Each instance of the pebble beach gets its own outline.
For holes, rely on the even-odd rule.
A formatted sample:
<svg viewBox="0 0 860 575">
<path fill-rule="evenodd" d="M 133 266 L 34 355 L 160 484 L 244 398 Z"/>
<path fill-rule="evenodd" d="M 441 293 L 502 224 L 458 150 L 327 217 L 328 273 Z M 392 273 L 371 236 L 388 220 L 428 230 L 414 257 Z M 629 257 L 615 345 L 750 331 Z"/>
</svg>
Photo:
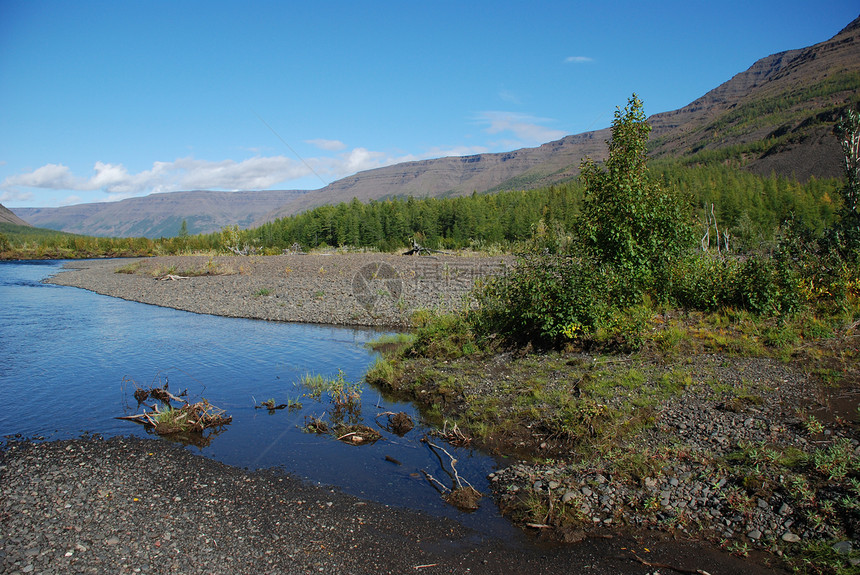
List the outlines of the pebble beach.
<svg viewBox="0 0 860 575">
<path fill-rule="evenodd" d="M 683 570 L 716 574 L 781 573 L 750 556 L 741 558 L 680 531 L 672 534 L 651 530 L 647 523 L 633 530 L 611 524 L 613 502 L 630 496 L 606 478 L 583 476 L 574 483 L 559 468 L 512 465 L 490 478 L 505 489 L 555 490 L 587 507 L 600 525 L 575 545 L 543 541 L 540 532 L 526 532 L 516 541 L 502 541 L 467 529 L 454 520 L 365 501 L 281 472 L 243 470 L 212 461 L 171 443 L 153 439 L 83 437 L 79 439 L 42 443 L 10 439 L 0 454 L 0 573 L 538 573 L 655 574 Z M 75 262 L 49 281 L 135 301 L 201 313 L 268 320 L 402 328 L 421 310 L 447 310 L 469 304 L 468 295 L 476 280 L 504 271 L 506 259 L 446 256 L 418 258 L 380 254 L 315 254 L 259 257 L 219 257 L 193 256 Z M 670 506 L 691 505 L 711 514 L 710 494 L 700 492 L 709 482 L 697 479 L 699 470 L 678 468 L 662 482 L 643 487 Z M 709 441 L 717 441 L 731 430 L 753 436 L 768 431 L 755 417 L 752 423 L 710 420 Z M 777 505 L 754 520 L 754 527 L 782 535 L 783 511 Z M 696 425 L 697 405 L 679 407 L 667 424 L 684 432 Z"/>
</svg>

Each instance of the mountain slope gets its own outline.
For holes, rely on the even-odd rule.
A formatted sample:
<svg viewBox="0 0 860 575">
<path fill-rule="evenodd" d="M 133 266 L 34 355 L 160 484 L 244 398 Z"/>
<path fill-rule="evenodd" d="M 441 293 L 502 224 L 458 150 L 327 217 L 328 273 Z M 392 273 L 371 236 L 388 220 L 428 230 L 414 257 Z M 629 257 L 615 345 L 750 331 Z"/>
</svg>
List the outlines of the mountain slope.
<svg viewBox="0 0 860 575">
<path fill-rule="evenodd" d="M 8 209 L 1 204 L 0 205 L 0 223 L 7 223 L 16 225 L 27 226 L 31 225 L 25 221 Z"/>
<path fill-rule="evenodd" d="M 837 177 L 842 175 L 841 153 L 838 141 L 832 134 L 832 127 L 848 105 L 857 106 L 860 97 L 860 17 L 829 40 L 810 47 L 778 53 L 761 59 L 748 69 L 680 110 L 653 115 L 649 120 L 653 128 L 650 148 L 653 156 L 685 157 L 704 152 L 719 152 L 723 158 L 732 160 L 751 171 L 762 174 L 776 173 L 806 180 L 810 177 Z"/>
<path fill-rule="evenodd" d="M 841 149 L 831 129 L 847 106 L 860 105 L 860 17 L 830 39 L 810 47 L 783 52 L 760 59 L 750 67 L 683 108 L 651 116 L 652 133 L 649 149 L 653 158 L 686 158 L 692 161 L 716 160 L 731 163 L 756 173 L 794 176 L 800 180 L 842 176 Z M 190 233 L 213 232 L 228 224 L 256 225 L 325 204 L 334 204 L 356 198 L 363 201 L 393 197 L 431 197 L 541 187 L 577 176 L 582 158 L 605 159 L 609 129 L 566 137 L 537 147 L 500 153 L 409 162 L 362 172 L 309 192 L 180 192 L 130 199 L 122 202 L 39 209 L 15 209 L 17 214 L 36 226 L 91 235 L 168 237 L 178 233 L 182 220 L 186 220 Z M 606 106 L 620 106 L 625 102 L 613 102 Z"/>
<path fill-rule="evenodd" d="M 124 237 L 171 237 L 177 235 L 184 220 L 190 234 L 215 232 L 228 225 L 237 224 L 242 227 L 247 227 L 264 215 L 296 197 L 303 195 L 305 191 L 263 191 L 241 192 L 190 191 L 186 192 L 162 193 L 114 202 L 82 204 L 57 208 L 16 208 L 16 212 L 35 226 L 93 236 Z"/>
<path fill-rule="evenodd" d="M 388 197 L 433 197 L 445 195 L 465 195 L 492 190 L 513 181 L 519 182 L 518 188 L 531 188 L 572 177 L 578 173 L 578 167 L 582 157 L 604 158 L 607 152 L 606 140 L 609 136 L 609 129 L 570 136 L 533 148 L 526 148 L 510 152 L 446 158 L 403 163 L 358 173 L 297 198 L 269 214 L 260 223 L 299 212 L 322 205 L 350 201 L 353 197 L 363 201 Z"/>
</svg>

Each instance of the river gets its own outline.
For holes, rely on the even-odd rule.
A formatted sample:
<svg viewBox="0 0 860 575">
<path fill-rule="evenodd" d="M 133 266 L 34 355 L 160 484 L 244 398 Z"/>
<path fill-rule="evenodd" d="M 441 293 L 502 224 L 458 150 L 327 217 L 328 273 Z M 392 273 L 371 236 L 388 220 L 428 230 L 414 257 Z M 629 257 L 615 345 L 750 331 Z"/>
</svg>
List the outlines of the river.
<svg viewBox="0 0 860 575">
<path fill-rule="evenodd" d="M 383 439 L 371 445 L 352 446 L 328 436 L 304 432 L 306 417 L 328 417 L 331 407 L 325 395 L 315 400 L 301 384 L 302 375 L 318 374 L 331 379 L 341 369 L 347 381 L 358 382 L 376 357 L 366 344 L 381 335 L 380 331 L 230 318 L 196 314 L 103 296 L 84 290 L 42 283 L 45 278 L 61 272 L 63 262 L 57 261 L 0 262 L 0 438 L 6 441 L 28 438 L 43 440 L 70 438 L 89 434 L 150 436 L 143 426 L 116 418 L 143 410 L 131 396 L 136 387 L 168 386 L 174 394 L 187 389 L 189 400 L 206 399 L 232 416 L 232 423 L 205 446 L 188 446 L 192 451 L 228 464 L 249 469 L 275 468 L 364 498 L 452 517 L 484 533 L 517 538 L 517 531 L 500 516 L 490 497 L 486 476 L 498 466 L 495 460 L 477 451 L 444 445 L 458 460 L 457 470 L 485 496 L 478 512 L 462 513 L 445 504 L 421 471 L 446 480 L 441 460 L 419 439 L 429 430 L 412 404 L 394 402 L 365 384 L 362 395 L 362 422 L 378 429 L 378 413 L 406 411 L 419 425 L 402 438 L 383 430 Z M 302 408 L 269 412 L 254 406 L 272 397 L 277 403 L 300 402 Z"/>
</svg>

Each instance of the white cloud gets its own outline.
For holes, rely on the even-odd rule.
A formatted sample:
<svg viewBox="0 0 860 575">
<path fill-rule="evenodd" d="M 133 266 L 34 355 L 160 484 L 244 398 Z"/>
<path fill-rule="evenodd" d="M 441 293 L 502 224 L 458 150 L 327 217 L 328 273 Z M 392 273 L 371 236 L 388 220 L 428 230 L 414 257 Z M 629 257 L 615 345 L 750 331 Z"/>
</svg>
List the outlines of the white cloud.
<svg viewBox="0 0 860 575">
<path fill-rule="evenodd" d="M 8 177 L 0 185 L 0 198 L 18 202 L 32 198 L 32 193 L 25 189 L 64 190 L 72 192 L 102 191 L 110 201 L 157 192 L 202 189 L 227 190 L 255 190 L 289 186 L 289 182 L 322 173 L 331 180 L 365 170 L 390 165 L 404 160 L 363 148 L 356 148 L 333 157 L 322 157 L 303 160 L 287 158 L 283 156 L 255 157 L 240 161 L 228 160 L 213 162 L 187 157 L 168 162 L 154 162 L 151 169 L 131 174 L 122 164 L 112 164 L 99 161 L 94 164 L 93 173 L 88 177 L 75 176 L 69 167 L 59 164 L 47 164 L 33 171 Z"/>
<path fill-rule="evenodd" d="M 573 64 L 593 62 L 592 58 L 584 56 L 570 56 L 565 58 L 564 63 L 575 63 Z"/>
<path fill-rule="evenodd" d="M 11 190 L 9 191 L 3 191 L 0 195 L 0 204 L 5 204 L 18 203 L 33 200 L 33 194 L 29 192 L 24 192 L 16 190 Z"/>
<path fill-rule="evenodd" d="M 320 149 L 328 151 L 339 151 L 345 149 L 346 145 L 342 142 L 338 140 L 316 139 L 306 140 L 306 143 L 310 144 Z"/>
<path fill-rule="evenodd" d="M 485 132 L 493 134 L 512 132 L 520 142 L 506 140 L 507 145 L 534 144 L 544 143 L 564 137 L 567 133 L 561 130 L 557 130 L 546 127 L 541 124 L 553 121 L 552 120 L 519 113 L 499 111 L 485 111 L 478 114 L 477 121 L 486 125 Z"/>
<path fill-rule="evenodd" d="M 55 189 L 75 189 L 81 184 L 81 180 L 73 176 L 69 168 L 61 164 L 47 164 L 30 173 L 11 176 L 4 181 L 2 187 L 4 188 L 16 186 Z"/>
<path fill-rule="evenodd" d="M 0 203 L 32 201 L 36 191 L 61 190 L 67 192 L 66 197 L 50 200 L 55 204 L 65 205 L 89 201 L 113 201 L 151 193 L 201 189 L 222 190 L 256 190 L 280 188 L 289 189 L 291 181 L 317 177 L 327 183 L 355 173 L 403 162 L 450 156 L 461 156 L 488 152 L 484 146 L 460 146 L 444 148 L 433 148 L 419 154 L 392 155 L 360 147 L 344 151 L 336 155 L 302 159 L 279 156 L 257 156 L 240 161 L 229 160 L 209 161 L 186 157 L 167 162 L 157 160 L 148 171 L 130 172 L 124 165 L 96 161 L 89 176 L 75 175 L 70 168 L 61 164 L 47 164 L 33 171 L 10 176 L 0 183 Z M 523 121 L 519 124 L 509 118 L 506 123 L 497 117 L 487 123 L 495 130 L 515 129 L 520 133 L 529 132 Z M 102 192 L 102 198 L 94 198 L 84 192 Z"/>
</svg>

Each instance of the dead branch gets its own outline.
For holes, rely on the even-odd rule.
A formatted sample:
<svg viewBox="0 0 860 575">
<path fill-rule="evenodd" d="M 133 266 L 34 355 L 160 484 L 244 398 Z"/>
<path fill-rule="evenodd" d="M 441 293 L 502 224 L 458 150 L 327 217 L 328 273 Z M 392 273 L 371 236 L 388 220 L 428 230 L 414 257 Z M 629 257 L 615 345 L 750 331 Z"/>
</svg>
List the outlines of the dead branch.
<svg viewBox="0 0 860 575">
<path fill-rule="evenodd" d="M 422 472 L 431 484 L 438 490 L 442 492 L 450 493 L 452 490 L 437 480 L 427 471 L 422 469 Z"/>
<path fill-rule="evenodd" d="M 454 475 L 453 476 L 456 482 L 458 488 L 463 488 L 463 482 L 465 482 L 468 487 L 474 488 L 466 479 L 461 479 L 457 471 L 455 466 L 457 459 L 452 456 L 448 451 L 441 447 L 432 443 L 432 442 L 427 441 L 428 446 L 440 450 L 447 455 L 450 459 L 450 465 Z"/>
</svg>

